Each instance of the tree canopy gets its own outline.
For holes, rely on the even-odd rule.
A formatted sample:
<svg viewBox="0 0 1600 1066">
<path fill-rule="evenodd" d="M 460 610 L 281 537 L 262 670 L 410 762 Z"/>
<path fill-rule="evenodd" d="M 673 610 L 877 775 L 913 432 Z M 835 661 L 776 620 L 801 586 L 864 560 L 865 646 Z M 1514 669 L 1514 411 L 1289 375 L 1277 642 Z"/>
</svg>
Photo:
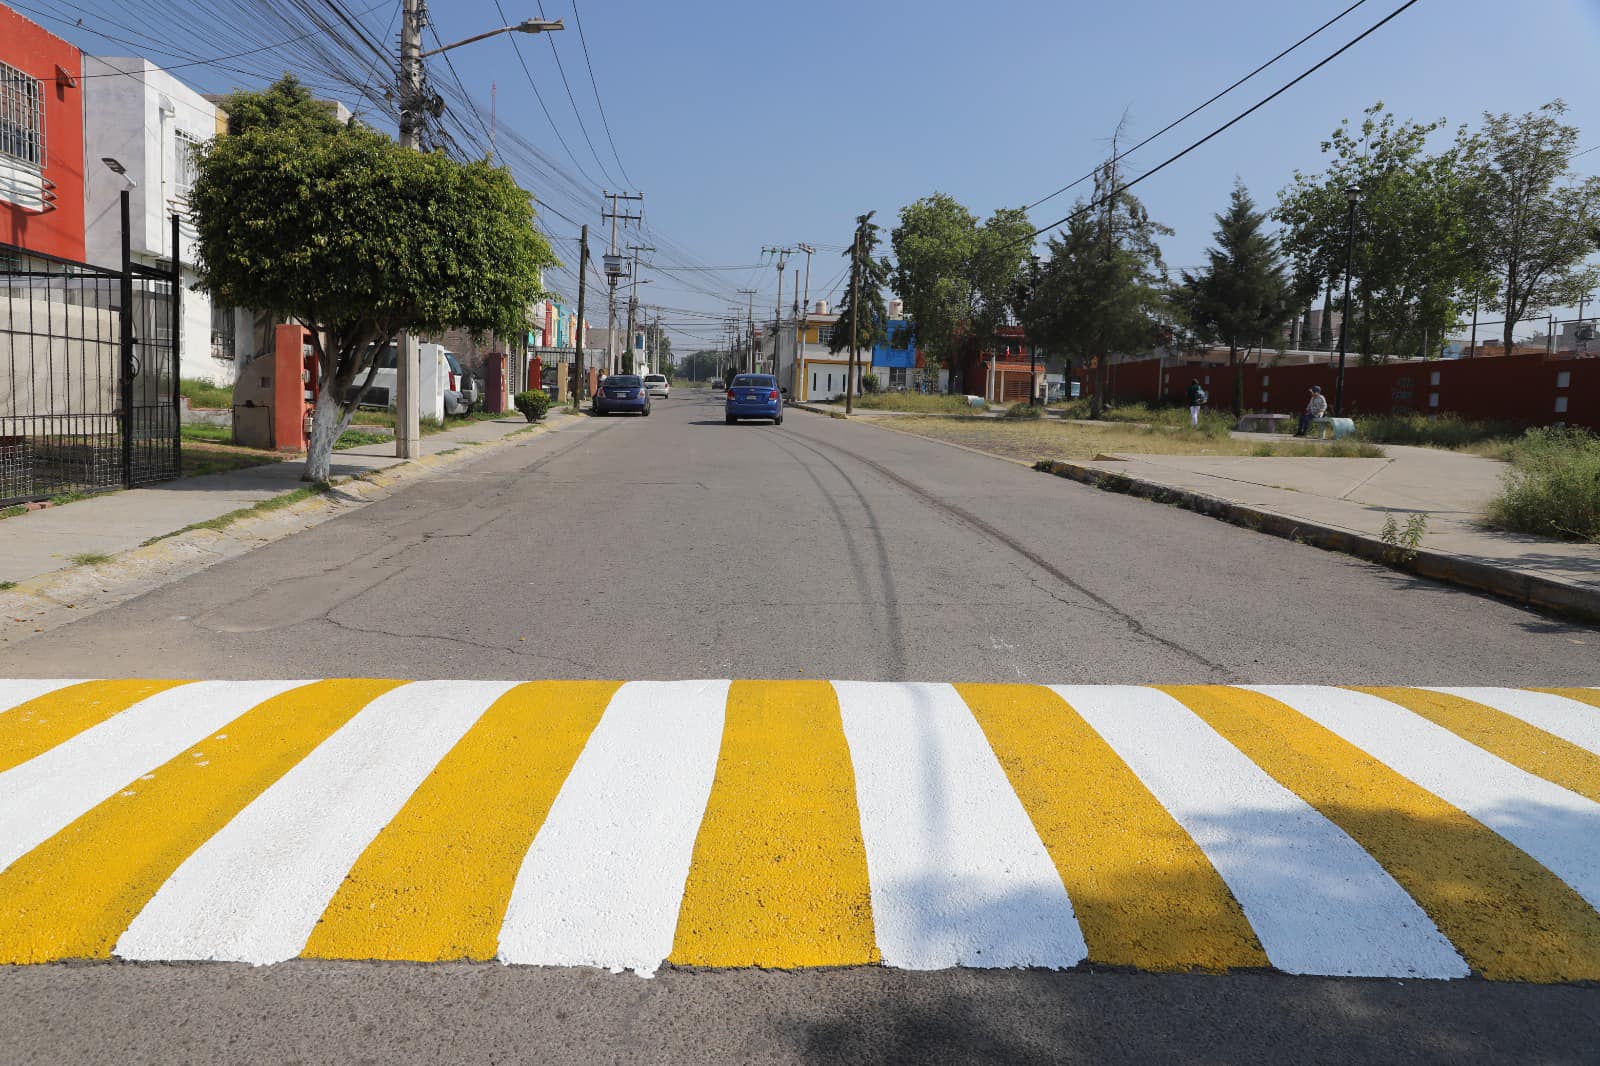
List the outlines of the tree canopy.
<svg viewBox="0 0 1600 1066">
<path fill-rule="evenodd" d="M 439 153 L 409 152 L 375 131 L 360 127 L 323 127 L 296 119 L 283 126 L 259 126 L 209 142 L 200 150 L 191 202 L 203 285 L 222 303 L 280 313 L 311 330 L 323 373 L 306 476 L 324 479 L 332 446 L 372 378 L 355 387 L 356 378 L 402 329 L 435 333 L 451 327 L 514 336 L 522 331 L 530 303 L 541 297 L 540 270 L 557 263 L 547 241 L 535 228 L 531 196 L 516 185 L 508 171 L 483 161 L 462 164 Z M 255 98 L 240 113 L 282 114 Z"/>
<path fill-rule="evenodd" d="M 253 130 L 299 128 L 315 133 L 335 134 L 341 127 L 331 108 L 314 97 L 310 90 L 291 74 L 286 74 L 265 90 L 236 92 L 224 98 L 219 105 L 228 117 L 228 135 L 237 136 Z"/>
<path fill-rule="evenodd" d="M 887 260 L 876 255 L 881 239 L 881 227 L 871 221 L 873 212 L 858 217 L 852 245 L 842 253 L 848 259 L 855 254 L 854 242 L 859 241 L 859 261 L 854 285 L 847 279 L 837 310 L 839 315 L 830 337 L 829 352 L 837 354 L 851 349 L 850 322 L 853 309 L 857 310 L 855 346 L 870 353 L 874 345 L 886 339 L 887 313 L 883 290 L 891 275 L 891 268 Z M 859 292 L 859 309 L 855 303 L 855 292 Z"/>
</svg>

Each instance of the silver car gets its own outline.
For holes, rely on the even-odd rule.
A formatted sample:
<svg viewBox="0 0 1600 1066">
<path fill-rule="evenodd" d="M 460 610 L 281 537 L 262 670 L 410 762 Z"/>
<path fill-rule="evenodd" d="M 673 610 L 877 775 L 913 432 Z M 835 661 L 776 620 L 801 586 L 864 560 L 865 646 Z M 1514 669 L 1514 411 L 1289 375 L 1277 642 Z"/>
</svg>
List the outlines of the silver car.
<svg viewBox="0 0 1600 1066">
<path fill-rule="evenodd" d="M 659 396 L 663 398 L 670 398 L 670 388 L 668 380 L 664 374 L 643 374 L 643 382 L 651 397 Z"/>
</svg>

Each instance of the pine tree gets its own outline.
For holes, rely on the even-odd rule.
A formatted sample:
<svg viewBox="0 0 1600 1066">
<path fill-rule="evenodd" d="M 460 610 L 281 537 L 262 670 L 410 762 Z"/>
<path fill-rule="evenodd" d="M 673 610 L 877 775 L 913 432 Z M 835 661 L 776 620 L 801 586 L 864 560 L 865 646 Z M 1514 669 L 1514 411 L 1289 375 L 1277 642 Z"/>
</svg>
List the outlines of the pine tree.
<svg viewBox="0 0 1600 1066">
<path fill-rule="evenodd" d="M 1234 374 L 1232 409 L 1235 416 L 1244 413 L 1243 370 L 1239 354 L 1276 338 L 1293 314 L 1294 293 L 1276 239 L 1262 230 L 1266 215 L 1258 211 L 1246 188 L 1236 184 L 1228 210 L 1217 216 L 1216 246 L 1207 250 L 1208 264 L 1198 275 L 1185 271 L 1171 298 L 1174 305 L 1201 337 L 1228 345 Z"/>
</svg>

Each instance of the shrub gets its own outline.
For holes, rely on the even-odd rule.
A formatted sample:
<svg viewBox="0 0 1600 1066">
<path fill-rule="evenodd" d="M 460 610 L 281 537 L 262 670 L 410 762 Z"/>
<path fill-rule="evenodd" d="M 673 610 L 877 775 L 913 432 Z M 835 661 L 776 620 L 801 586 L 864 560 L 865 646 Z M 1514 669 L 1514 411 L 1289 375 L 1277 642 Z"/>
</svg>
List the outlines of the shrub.
<svg viewBox="0 0 1600 1066">
<path fill-rule="evenodd" d="M 1036 420 L 1042 418 L 1042 408 L 1023 402 L 1013 404 L 1005 413 L 1005 419 Z"/>
<path fill-rule="evenodd" d="M 228 409 L 232 407 L 232 386 L 219 386 L 203 379 L 183 378 L 180 382 L 180 394 L 188 399 L 192 408 L 221 409 Z"/>
<path fill-rule="evenodd" d="M 1488 524 L 1503 530 L 1600 543 L 1600 437 L 1579 429 L 1530 429 L 1512 446 L 1511 461 L 1500 496 L 1489 506 Z"/>
<path fill-rule="evenodd" d="M 536 422 L 543 418 L 550 406 L 550 399 L 547 393 L 542 390 L 536 389 L 517 393 L 513 399 L 514 406 L 525 418 L 530 423 Z"/>
<path fill-rule="evenodd" d="M 1506 422 L 1472 422 L 1451 413 L 1435 416 L 1412 413 L 1356 417 L 1357 435 L 1362 439 L 1376 443 L 1430 446 L 1446 448 L 1460 448 L 1489 441 L 1515 439 L 1521 430 L 1515 424 Z"/>
<path fill-rule="evenodd" d="M 862 390 L 868 394 L 876 394 L 882 391 L 882 382 L 876 374 L 868 373 L 860 376 L 860 385 Z"/>
</svg>

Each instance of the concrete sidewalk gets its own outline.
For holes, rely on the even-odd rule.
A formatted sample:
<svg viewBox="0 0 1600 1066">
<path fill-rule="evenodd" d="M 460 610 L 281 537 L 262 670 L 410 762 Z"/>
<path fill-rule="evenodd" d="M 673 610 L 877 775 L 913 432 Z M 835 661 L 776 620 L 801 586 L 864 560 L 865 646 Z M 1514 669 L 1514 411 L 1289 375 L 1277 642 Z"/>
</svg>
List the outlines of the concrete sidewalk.
<svg viewBox="0 0 1600 1066">
<path fill-rule="evenodd" d="M 1245 524 L 1314 542 L 1324 533 L 1325 545 L 1396 563 L 1379 536 L 1390 515 L 1400 527 L 1414 514 L 1427 514 L 1426 534 L 1410 569 L 1535 604 L 1600 616 L 1600 546 L 1495 531 L 1482 527 L 1482 515 L 1499 490 L 1507 465 L 1499 461 L 1430 448 L 1384 445 L 1387 458 L 1226 457 L 1117 454 L 1103 461 L 1055 461 L 1051 472 L 1110 489 L 1179 502 Z M 1254 440 L 1288 440 L 1292 438 L 1262 434 L 1235 435 Z"/>
<path fill-rule="evenodd" d="M 0 581 L 19 582 L 74 565 L 71 557 L 89 553 L 111 555 L 134 548 L 150 540 L 302 487 L 303 459 L 291 459 L 226 473 L 179 479 L 133 490 L 120 491 L 0 520 Z M 427 456 L 467 445 L 497 440 L 529 424 L 514 412 L 495 420 L 474 422 L 422 438 L 422 453 Z M 394 455 L 392 441 L 336 452 L 330 469 L 334 482 L 402 464 Z"/>
</svg>

